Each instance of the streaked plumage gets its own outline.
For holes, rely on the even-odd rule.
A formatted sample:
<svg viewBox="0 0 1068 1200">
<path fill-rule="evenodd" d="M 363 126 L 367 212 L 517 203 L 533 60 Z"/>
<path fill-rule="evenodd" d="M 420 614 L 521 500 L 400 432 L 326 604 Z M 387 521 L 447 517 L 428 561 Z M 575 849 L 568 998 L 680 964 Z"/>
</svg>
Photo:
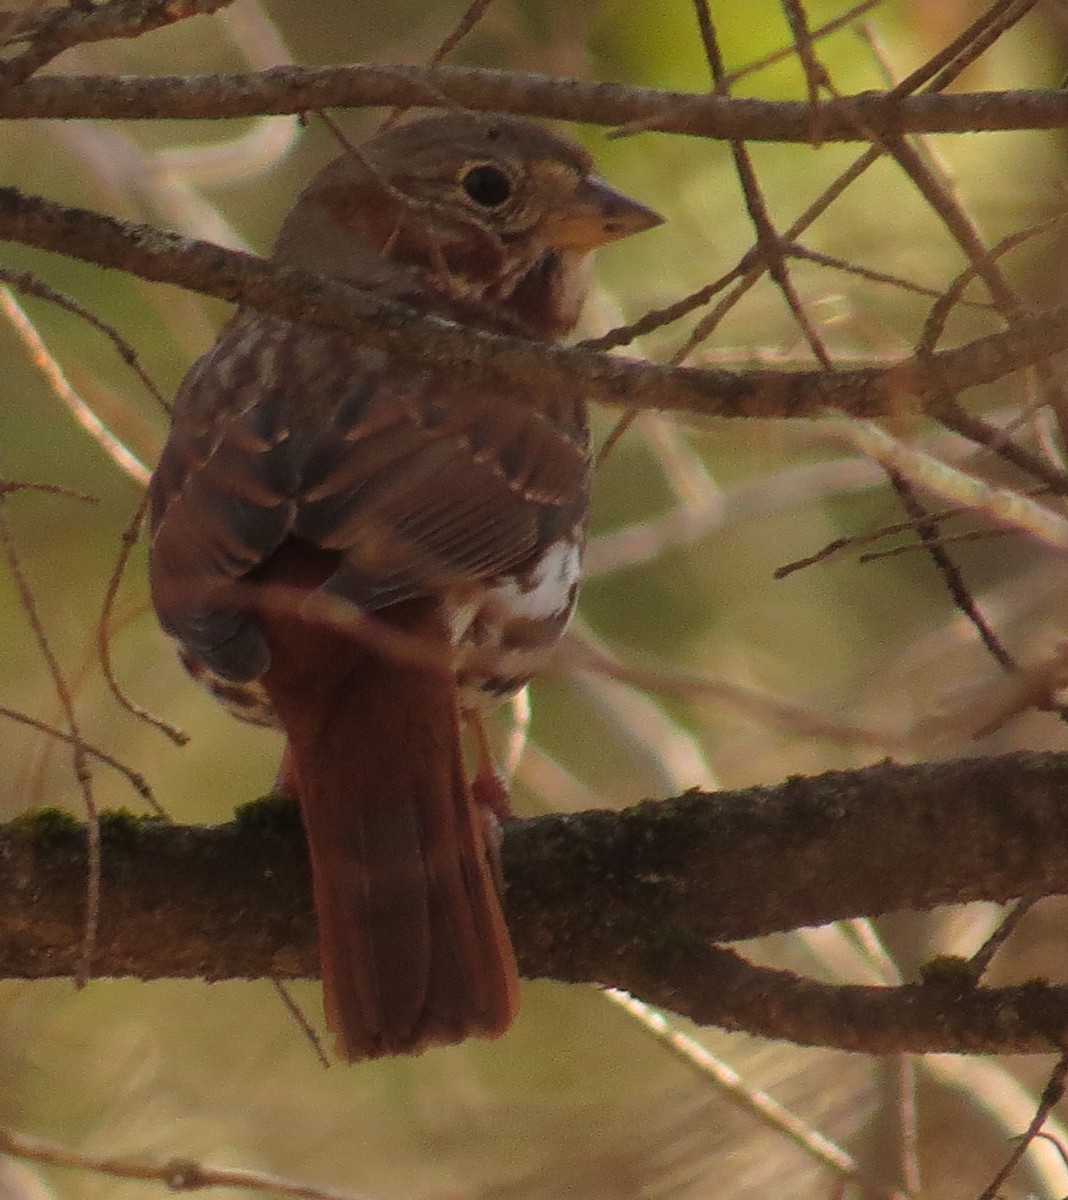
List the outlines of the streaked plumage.
<svg viewBox="0 0 1068 1200">
<path fill-rule="evenodd" d="M 404 1052 L 508 1027 L 517 1004 L 515 965 L 495 890 L 486 821 L 465 778 L 460 743 L 461 710 L 480 708 L 522 685 L 530 671 L 529 652 L 558 638 L 575 603 L 591 470 L 585 405 L 580 394 L 545 395 L 524 381 L 488 371 L 475 378 L 450 377 L 428 362 L 401 361 L 348 337 L 241 310 L 187 376 L 176 399 L 173 428 L 153 479 L 151 576 L 154 604 L 189 668 L 243 719 L 282 725 L 289 739 L 281 779 L 301 800 L 313 868 L 327 1013 L 344 1057 Z M 495 116 L 448 115 L 397 126 L 330 164 L 305 189 L 280 233 L 275 259 L 335 275 L 425 310 L 490 329 L 552 339 L 568 331 L 577 317 L 593 247 L 658 223 L 659 218 L 596 180 L 583 150 L 541 128 Z M 293 590 L 331 595 L 429 650 L 425 663 L 402 662 L 381 645 L 325 627 L 293 600 Z M 455 650 L 477 645 L 479 666 L 454 671 Z"/>
</svg>

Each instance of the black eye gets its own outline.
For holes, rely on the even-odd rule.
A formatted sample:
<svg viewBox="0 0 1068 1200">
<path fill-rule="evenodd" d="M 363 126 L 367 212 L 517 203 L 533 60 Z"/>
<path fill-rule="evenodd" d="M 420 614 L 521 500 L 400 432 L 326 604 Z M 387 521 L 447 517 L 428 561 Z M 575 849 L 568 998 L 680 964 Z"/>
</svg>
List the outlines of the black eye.
<svg viewBox="0 0 1068 1200">
<path fill-rule="evenodd" d="M 512 187 L 510 179 L 499 169 L 490 165 L 480 165 L 472 168 L 462 177 L 461 184 L 468 197 L 480 206 L 491 209 L 496 208 L 505 203 L 511 197 Z"/>
</svg>

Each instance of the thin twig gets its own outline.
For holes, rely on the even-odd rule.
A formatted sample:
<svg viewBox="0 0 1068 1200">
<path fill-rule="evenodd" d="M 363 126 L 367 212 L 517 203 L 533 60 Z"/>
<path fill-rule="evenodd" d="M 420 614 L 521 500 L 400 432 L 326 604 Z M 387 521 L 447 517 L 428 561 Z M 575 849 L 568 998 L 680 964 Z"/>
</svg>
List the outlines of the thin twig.
<svg viewBox="0 0 1068 1200">
<path fill-rule="evenodd" d="M 472 32 L 484 15 L 493 0 L 472 0 L 454 27 L 438 46 L 428 61 L 428 66 L 436 66 L 442 62 L 462 40 Z"/>
<path fill-rule="evenodd" d="M 1016 669 L 1016 662 L 1006 649 L 980 610 L 958 567 L 939 538 L 939 523 L 928 511 L 916 495 L 910 480 L 897 470 L 890 468 L 886 471 L 890 483 L 943 581 L 954 604 L 971 624 L 989 653 L 1003 669 L 1010 671 Z"/>
<path fill-rule="evenodd" d="M 765 1092 L 750 1085 L 731 1067 L 681 1031 L 662 1012 L 615 988 L 604 991 L 605 998 L 625 1012 L 646 1032 L 704 1078 L 712 1081 L 718 1091 L 738 1107 L 786 1138 L 810 1157 L 843 1178 L 860 1185 L 869 1193 L 887 1200 L 909 1200 L 908 1194 L 874 1178 L 846 1151 L 804 1122 Z"/>
<path fill-rule="evenodd" d="M 24 491 L 30 491 L 44 493 L 88 503 L 96 504 L 100 503 L 100 497 L 90 494 L 81 492 L 56 484 L 40 482 L 32 482 L 13 480 L 0 480 L 0 495 L 11 495 Z"/>
<path fill-rule="evenodd" d="M 766 271 L 778 287 L 815 357 L 826 372 L 833 369 L 829 353 L 817 329 L 810 319 L 794 286 L 787 267 L 783 244 L 793 240 L 793 233 L 782 239 L 774 227 L 748 149 L 741 139 L 731 139 L 730 150 L 748 213 L 756 233 L 757 245 L 748 257 L 755 265 L 717 308 L 715 322 L 702 321 L 671 358 L 673 364 L 681 364 L 718 321 L 720 315 L 740 299 L 746 290 Z M 726 96 L 728 87 L 723 62 L 707 0 L 694 0 L 694 8 L 705 54 L 712 77 L 714 95 Z M 637 416 L 637 408 L 632 408 L 620 417 L 597 456 L 597 468 L 601 466 Z M 616 330 L 607 335 L 602 344 L 618 345 L 621 331 Z"/>
<path fill-rule="evenodd" d="M 892 1061 L 893 1076 L 897 1102 L 898 1132 L 900 1143 L 901 1176 L 906 1192 L 916 1197 L 922 1194 L 922 1178 L 920 1156 L 920 1129 L 917 1060 L 910 1054 L 895 1055 Z"/>
<path fill-rule="evenodd" d="M 104 424 L 88 404 L 70 384 L 61 366 L 47 348 L 29 317 L 8 288 L 0 286 L 0 309 L 27 348 L 33 363 L 44 376 L 53 392 L 67 408 L 77 423 L 104 451 L 119 469 L 143 486 L 147 484 L 150 472 L 148 467 L 117 437 Z"/>
<path fill-rule="evenodd" d="M 978 265 L 970 262 L 938 296 L 937 302 L 932 307 L 924 324 L 921 337 L 916 346 L 917 352 L 921 353 L 934 351 L 943 334 L 946 323 L 954 307 L 963 303 L 962 292 L 978 276 Z M 1068 219 L 1068 210 L 1006 236 L 989 249 L 987 256 L 992 260 L 1001 257 L 1036 237 L 1055 230 Z M 988 303 L 982 307 L 991 307 Z"/>
<path fill-rule="evenodd" d="M 932 92 L 942 92 L 1011 28 L 1018 23 L 1035 7 L 1037 0 L 998 0 L 966 33 L 964 39 L 959 39 L 954 45 L 954 53 L 952 59 L 946 62 L 931 77 L 927 89 Z"/>
<path fill-rule="evenodd" d="M 861 0 L 844 12 L 808 32 L 808 38 L 811 44 L 821 40 L 858 20 L 860 16 L 881 4 L 885 0 Z M 730 85 L 793 56 L 796 52 L 796 44 L 792 43 L 725 75 L 725 82 Z"/>
<path fill-rule="evenodd" d="M 160 731 L 178 746 L 185 746 L 190 739 L 185 732 L 132 700 L 121 686 L 115 673 L 111 655 L 111 623 L 118 592 L 131 555 L 139 537 L 141 527 L 151 499 L 146 490 L 129 523 L 122 533 L 120 550 L 110 576 L 96 629 L 96 644 L 103 674 L 111 693 L 120 705 L 140 720 Z"/>
<path fill-rule="evenodd" d="M 19 29 L 16 40 L 30 43 L 25 51 L 0 65 L 0 90 L 9 90 L 22 83 L 47 63 L 72 46 L 118 38 L 133 38 L 190 17 L 212 12 L 233 0 L 108 0 L 85 9 L 75 5 L 47 10 L 36 21 Z"/>
<path fill-rule="evenodd" d="M 100 898 L 101 860 L 99 819 L 93 792 L 91 775 L 87 761 L 87 748 L 82 736 L 71 693 L 43 625 L 34 593 L 24 570 L 7 517 L 5 497 L 0 496 L 0 544 L 19 597 L 40 653 L 45 663 L 68 728 L 74 773 L 81 791 L 87 819 L 88 849 L 86 888 L 86 910 L 80 959 L 75 982 L 83 987 L 89 976 L 97 937 Z"/>
<path fill-rule="evenodd" d="M 733 139 L 730 144 L 730 150 L 748 214 L 756 235 L 756 253 L 762 265 L 781 292 L 794 319 L 817 361 L 828 372 L 833 370 L 833 364 L 825 343 L 808 314 L 791 278 L 783 245 L 794 238 L 783 239 L 774 226 L 750 154 L 743 140 Z M 724 66 L 707 0 L 694 0 L 702 41 L 716 94 L 725 95 L 727 91 Z M 818 70 L 811 55 L 802 55 L 807 74 L 810 68 L 826 81 L 825 72 Z M 805 24 L 798 8 L 787 4 L 787 10 L 801 26 Z M 679 364 L 690 350 L 689 344 L 675 354 L 673 361 Z M 810 94 L 810 101 L 815 104 L 815 91 Z M 799 29 L 795 24 L 794 32 L 798 35 Z"/>
<path fill-rule="evenodd" d="M 105 335 L 111 342 L 122 360 L 137 376 L 141 383 L 163 412 L 170 416 L 170 406 L 155 383 L 144 368 L 136 351 L 116 327 L 103 320 L 77 301 L 56 289 L 30 272 L 15 271 L 5 267 L 0 267 L 0 279 L 16 290 L 46 301 L 80 318 Z"/>
<path fill-rule="evenodd" d="M 1068 1071 L 1068 1052 L 1062 1051 L 1061 1056 L 1043 1090 L 1037 1110 L 1025 1133 L 1021 1136 L 1006 1162 L 979 1196 L 978 1200 L 995 1200 L 1001 1186 L 1015 1168 L 1033 1141 L 1052 1110 L 1064 1095 Z"/>
<path fill-rule="evenodd" d="M 554 658 L 571 672 L 591 673 L 626 683 L 644 691 L 726 704 L 733 711 L 795 734 L 851 744 L 870 746 L 885 750 L 904 743 L 889 730 L 871 729 L 813 711 L 770 695 L 764 695 L 726 680 L 631 658 L 624 662 L 596 643 L 589 634 L 574 630 L 568 633 Z"/>
<path fill-rule="evenodd" d="M 52 1166 L 83 1170 L 107 1177 L 156 1182 L 171 1191 L 190 1191 L 214 1188 L 244 1188 L 261 1193 L 291 1197 L 297 1200 L 367 1200 L 363 1193 L 325 1188 L 245 1169 L 208 1167 L 192 1159 L 175 1159 L 159 1162 L 113 1156 L 93 1155 L 73 1150 L 54 1142 L 0 1127 L 0 1151 L 12 1157 Z"/>
<path fill-rule="evenodd" d="M 1014 489 L 991 485 L 893 437 L 872 423 L 829 418 L 828 427 L 861 452 L 955 506 L 964 506 L 983 513 L 990 519 L 1062 551 L 1068 550 L 1068 519 L 1037 503 Z"/>
<path fill-rule="evenodd" d="M 156 799 L 149 785 L 143 775 L 129 767 L 105 751 L 89 742 L 82 742 L 85 752 L 92 757 L 123 775 L 158 817 L 169 819 L 168 815 Z M 25 725 L 49 736 L 70 744 L 74 743 L 73 735 L 47 723 L 4 705 L 0 705 L 0 717 Z"/>
<path fill-rule="evenodd" d="M 1023 897 L 1009 907 L 1002 919 L 990 935 L 970 959 L 969 965 L 977 982 L 988 971 L 990 964 L 997 953 L 1015 931 L 1025 916 L 1037 904 L 1038 897 Z"/>
<path fill-rule="evenodd" d="M 940 534 L 924 542 L 903 544 L 882 550 L 866 552 L 858 555 L 857 563 L 863 565 L 918 553 L 927 553 L 929 544 L 944 547 L 980 541 L 986 541 L 1010 535 L 1009 529 L 978 529 L 955 534 Z"/>
<path fill-rule="evenodd" d="M 848 261 L 792 242 L 783 248 L 788 255 L 870 282 L 889 285 L 905 292 L 941 300 L 944 291 L 921 284 L 907 278 Z M 993 306 L 989 301 L 960 299 L 961 306 L 989 312 Z"/>
<path fill-rule="evenodd" d="M 332 1065 L 319 1036 L 306 1015 L 295 999 L 285 981 L 272 975 L 270 982 L 278 997 L 308 1043 L 311 1047 L 320 1065 L 325 1069 L 329 1069 Z"/>
</svg>

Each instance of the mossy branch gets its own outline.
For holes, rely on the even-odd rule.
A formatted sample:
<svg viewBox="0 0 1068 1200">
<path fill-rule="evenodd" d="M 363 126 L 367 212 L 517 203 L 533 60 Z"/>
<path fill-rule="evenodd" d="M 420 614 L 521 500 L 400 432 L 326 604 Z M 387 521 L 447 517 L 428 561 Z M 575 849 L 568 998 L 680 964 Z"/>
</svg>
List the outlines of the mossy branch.
<svg viewBox="0 0 1068 1200">
<path fill-rule="evenodd" d="M 1021 754 L 905 767 L 888 764 L 734 792 L 690 794 L 617 812 L 601 811 L 516 821 L 506 829 L 503 849 L 507 915 L 524 975 L 620 987 L 701 1022 L 812 1044 L 878 1053 L 935 1051 L 1008 1052 L 1048 1050 L 1068 1036 L 1068 988 L 1032 982 L 1016 988 L 984 989 L 963 961 L 902 989 L 832 986 L 757 967 L 718 943 L 850 917 L 978 900 L 1068 893 L 1068 755 Z M 249 805 L 228 826 L 182 827 L 117 815 L 104 821 L 101 932 L 93 972 L 97 976 L 240 978 L 313 976 L 316 972 L 313 920 L 300 820 L 289 804 L 272 801 Z M 0 827 L 0 977 L 41 978 L 73 974 L 80 950 L 84 915 L 85 833 L 73 820 L 39 813 Z"/>
</svg>

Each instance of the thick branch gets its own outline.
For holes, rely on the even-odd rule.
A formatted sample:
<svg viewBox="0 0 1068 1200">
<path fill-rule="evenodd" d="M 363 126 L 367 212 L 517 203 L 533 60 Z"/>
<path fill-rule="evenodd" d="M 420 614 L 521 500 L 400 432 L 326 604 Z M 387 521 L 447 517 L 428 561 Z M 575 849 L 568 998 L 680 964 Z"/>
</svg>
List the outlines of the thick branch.
<svg viewBox="0 0 1068 1200">
<path fill-rule="evenodd" d="M 469 329 L 382 299 L 346 284 L 161 230 L 22 194 L 16 188 L 0 188 L 0 240 L 19 242 L 249 306 L 322 327 L 352 331 L 367 343 L 434 365 L 444 373 L 500 372 L 506 380 L 527 378 L 545 390 L 579 391 L 601 403 L 713 416 L 794 418 L 819 416 L 828 408 L 861 417 L 895 415 L 933 403 L 941 405 L 945 395 L 996 379 L 1068 348 L 1068 306 L 1027 318 L 1003 332 L 889 367 L 834 372 L 757 370 L 744 372 L 663 366 L 575 347 L 551 346 Z"/>
<path fill-rule="evenodd" d="M 0 118 L 211 119 L 299 113 L 322 108 L 355 108 L 369 106 L 437 106 L 447 102 L 473 109 L 612 126 L 637 122 L 650 129 L 727 139 L 809 143 L 817 130 L 820 141 L 867 141 L 875 135 L 1061 128 L 1068 124 L 1068 95 L 1061 91 L 915 95 L 896 99 L 875 91 L 809 105 L 807 101 L 770 101 L 633 87 L 528 73 L 441 66 L 432 68 L 362 65 L 317 68 L 281 67 L 258 73 L 188 77 L 48 76 L 30 80 L 0 99 Z"/>
<path fill-rule="evenodd" d="M 508 918 L 525 975 L 616 985 L 701 1021 L 809 1043 L 878 1051 L 1043 1050 L 1068 1031 L 1068 989 L 1032 983 L 1017 989 L 976 989 L 965 966 L 940 971 L 924 984 L 898 989 L 829 986 L 758 968 L 711 944 L 855 916 L 960 902 L 1068 892 L 1068 755 L 1018 755 L 903 768 L 890 764 L 713 796 L 697 793 L 616 813 L 604 811 L 515 822 L 503 842 Z M 100 939 L 94 973 L 145 978 L 307 976 L 315 973 L 314 935 L 302 838 L 293 808 L 255 805 L 232 826 L 188 829 L 119 819 L 105 828 Z M 81 949 L 86 837 L 78 826 L 28 819 L 0 829 L 0 977 L 42 978 L 73 973 Z"/>
</svg>

